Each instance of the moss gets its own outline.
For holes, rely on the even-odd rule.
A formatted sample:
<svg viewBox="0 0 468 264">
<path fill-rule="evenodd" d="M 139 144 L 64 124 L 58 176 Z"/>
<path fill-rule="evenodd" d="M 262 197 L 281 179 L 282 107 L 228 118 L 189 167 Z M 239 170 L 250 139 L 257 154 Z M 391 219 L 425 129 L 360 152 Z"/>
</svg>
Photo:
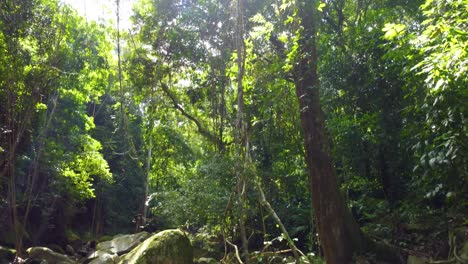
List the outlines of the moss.
<svg viewBox="0 0 468 264">
<path fill-rule="evenodd" d="M 99 242 L 109 241 L 113 239 L 113 236 L 109 236 L 105 235 L 106 236 L 102 236 L 98 239 L 98 243 Z"/>
<path fill-rule="evenodd" d="M 72 243 L 78 241 L 80 241 L 80 237 L 74 232 L 70 229 L 66 229 L 65 232 L 65 236 L 68 243 Z"/>
<path fill-rule="evenodd" d="M 125 256 L 121 263 L 136 264 L 147 264 L 151 263 L 158 264 L 183 264 L 192 263 L 193 255 L 193 250 L 189 240 L 180 230 L 165 230 L 149 238 Z"/>
</svg>

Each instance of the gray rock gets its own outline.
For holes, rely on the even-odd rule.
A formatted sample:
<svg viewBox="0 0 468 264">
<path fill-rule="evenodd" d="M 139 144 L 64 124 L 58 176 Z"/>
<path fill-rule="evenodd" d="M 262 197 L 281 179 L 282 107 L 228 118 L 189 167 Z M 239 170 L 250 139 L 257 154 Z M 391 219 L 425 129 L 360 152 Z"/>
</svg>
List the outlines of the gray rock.
<svg viewBox="0 0 468 264">
<path fill-rule="evenodd" d="M 121 255 L 130 251 L 151 235 L 146 232 L 140 232 L 140 233 L 128 235 L 120 235 L 116 236 L 111 240 L 102 242 L 97 244 L 97 250 L 108 252 L 116 254 Z"/>
<path fill-rule="evenodd" d="M 201 264 L 216 264 L 220 262 L 218 261 L 217 260 L 212 258 L 208 258 L 202 257 L 195 261 L 196 263 Z"/>
<path fill-rule="evenodd" d="M 99 250 L 98 250 L 94 252 L 87 258 L 90 260 L 89 264 L 113 264 L 118 262 L 119 258 L 120 257 L 116 254 Z"/>
<path fill-rule="evenodd" d="M 72 256 L 76 254 L 74 249 L 71 245 L 67 244 L 65 248 L 65 251 L 67 254 Z"/>
<path fill-rule="evenodd" d="M 34 247 L 27 249 L 28 259 L 40 260 L 40 264 L 41 263 L 45 261 L 48 264 L 76 264 L 77 262 L 69 258 L 65 255 L 58 253 L 55 252 L 48 248 L 44 247 Z"/>
</svg>

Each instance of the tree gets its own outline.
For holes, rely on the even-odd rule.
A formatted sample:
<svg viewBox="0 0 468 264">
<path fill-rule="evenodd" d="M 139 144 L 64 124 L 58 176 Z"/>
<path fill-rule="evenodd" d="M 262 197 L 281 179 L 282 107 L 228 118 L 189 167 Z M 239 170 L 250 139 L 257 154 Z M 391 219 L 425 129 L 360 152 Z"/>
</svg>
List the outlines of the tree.
<svg viewBox="0 0 468 264">
<path fill-rule="evenodd" d="M 315 1 L 297 1 L 298 23 L 300 28 L 297 43 L 298 47 L 294 72 L 294 81 L 296 88 L 296 94 L 299 101 L 299 107 L 303 132 L 306 162 L 309 170 L 309 183 L 313 208 L 317 222 L 320 240 L 327 263 L 350 263 L 354 254 L 362 250 L 363 244 L 359 228 L 357 224 L 348 211 L 339 188 L 338 181 L 334 171 L 327 138 L 323 114 L 320 105 L 319 89 L 320 85 L 317 72 L 317 52 L 316 43 L 317 27 L 315 22 L 317 5 Z"/>
<path fill-rule="evenodd" d="M 236 158 L 237 162 L 236 167 L 237 182 L 236 187 L 237 197 L 239 209 L 239 225 L 242 244 L 243 257 L 248 259 L 249 250 L 245 224 L 245 211 L 247 191 L 249 187 L 247 178 L 249 158 L 249 151 L 247 127 L 247 122 L 244 111 L 245 111 L 243 78 L 245 73 L 245 63 L 246 49 L 244 39 L 244 5 L 242 0 L 237 0 L 235 3 L 235 14 L 236 24 L 235 39 L 237 71 L 237 112 L 235 137 L 236 143 Z"/>
<path fill-rule="evenodd" d="M 4 224 L 15 230 L 15 245 L 20 256 L 24 244 L 35 243 L 44 237 L 48 228 L 55 228 L 57 234 L 63 238 L 63 229 L 69 219 L 60 218 L 64 208 L 94 197 L 93 182 L 98 180 L 109 181 L 111 177 L 107 163 L 102 157 L 100 143 L 89 135 L 94 127 L 93 117 L 87 115 L 86 104 L 102 95 L 109 74 L 107 60 L 110 51 L 104 30 L 95 23 L 89 24 L 67 6 L 62 6 L 56 1 L 43 1 L 4 1 L 0 4 L 3 11 L 0 19 L 0 59 L 1 63 L 12 67 L 0 67 L 1 107 L 1 126 L 6 135 L 1 137 L 1 162 L 2 196 L 6 193 L 3 188 L 5 183 L 8 187 L 8 203 L 10 213 L 2 209 L 2 214 L 11 216 Z M 58 222 L 52 222 L 55 216 Z M 61 200 L 59 197 L 70 198 Z"/>
</svg>

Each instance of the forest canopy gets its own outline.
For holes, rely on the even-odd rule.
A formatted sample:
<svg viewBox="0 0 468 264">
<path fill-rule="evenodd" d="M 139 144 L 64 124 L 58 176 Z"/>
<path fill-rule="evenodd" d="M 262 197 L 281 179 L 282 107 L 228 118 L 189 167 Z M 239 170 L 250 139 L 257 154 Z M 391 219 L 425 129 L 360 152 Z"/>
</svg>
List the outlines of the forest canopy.
<svg viewBox="0 0 468 264">
<path fill-rule="evenodd" d="M 133 6 L 129 29 L 121 26 L 121 2 L 113 1 L 113 20 L 88 20 L 70 6 L 58 0 L 0 0 L 0 246 L 15 248 L 19 257 L 27 247 L 53 244 L 60 248 L 112 235 L 145 231 L 153 232 L 178 227 L 198 239 L 202 234 L 220 244 L 203 244 L 217 261 L 261 263 L 267 259 L 303 263 L 397 263 L 410 256 L 463 263 L 468 261 L 467 183 L 468 21 L 468 0 L 281 0 L 138 0 Z"/>
</svg>

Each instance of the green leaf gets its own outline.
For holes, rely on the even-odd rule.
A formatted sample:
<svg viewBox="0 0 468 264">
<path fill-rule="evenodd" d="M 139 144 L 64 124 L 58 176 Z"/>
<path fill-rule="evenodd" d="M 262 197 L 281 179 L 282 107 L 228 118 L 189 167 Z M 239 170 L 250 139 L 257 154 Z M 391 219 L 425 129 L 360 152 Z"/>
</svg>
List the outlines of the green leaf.
<svg viewBox="0 0 468 264">
<path fill-rule="evenodd" d="M 384 39 L 391 40 L 392 40 L 401 35 L 405 32 L 406 26 L 402 24 L 387 23 L 382 30 L 384 33 L 385 31 Z"/>
<path fill-rule="evenodd" d="M 43 103 L 39 102 L 38 104 L 37 102 L 35 107 L 36 111 L 46 110 L 47 109 L 47 105 Z"/>
<path fill-rule="evenodd" d="M 327 4 L 323 2 L 319 4 L 317 8 L 317 9 L 319 12 L 323 12 L 323 9 L 326 5 Z"/>
</svg>

